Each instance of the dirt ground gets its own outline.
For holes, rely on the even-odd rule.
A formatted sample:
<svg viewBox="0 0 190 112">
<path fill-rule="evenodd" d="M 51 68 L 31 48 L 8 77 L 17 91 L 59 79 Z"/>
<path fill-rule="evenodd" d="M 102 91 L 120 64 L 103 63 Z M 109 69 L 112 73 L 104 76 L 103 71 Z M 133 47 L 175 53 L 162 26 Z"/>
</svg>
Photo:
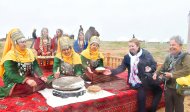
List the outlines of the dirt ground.
<svg viewBox="0 0 190 112">
<path fill-rule="evenodd" d="M 184 104 L 184 108 L 185 108 L 184 112 L 190 112 L 190 96 L 186 96 L 185 99 Z M 162 109 L 157 110 L 157 112 L 165 112 L 165 108 L 160 108 Z"/>
</svg>

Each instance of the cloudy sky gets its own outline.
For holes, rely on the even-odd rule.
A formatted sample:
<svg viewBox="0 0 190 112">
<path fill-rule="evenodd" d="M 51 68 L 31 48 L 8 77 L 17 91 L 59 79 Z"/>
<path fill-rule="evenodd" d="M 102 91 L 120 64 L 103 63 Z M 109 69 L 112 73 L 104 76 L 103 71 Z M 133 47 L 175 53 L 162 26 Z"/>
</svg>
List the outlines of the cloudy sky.
<svg viewBox="0 0 190 112">
<path fill-rule="evenodd" d="M 31 37 L 31 33 L 34 28 L 38 29 L 37 30 L 37 35 L 40 35 L 40 31 L 42 27 L 48 27 L 50 35 L 52 38 L 57 28 L 62 28 L 65 33 L 77 35 L 79 27 L 79 25 L 82 25 L 85 31 L 91 26 L 93 26 L 97 29 L 100 34 L 102 40 L 117 41 L 122 41 L 129 40 L 134 33 L 137 38 L 142 40 L 151 41 L 168 41 L 171 36 L 175 35 L 179 35 L 184 38 L 184 42 L 187 40 L 188 22 L 188 14 L 190 10 L 190 0 L 0 0 L 0 38 L 6 37 L 5 36 L 11 28 L 17 27 L 21 29 L 26 37 Z"/>
</svg>

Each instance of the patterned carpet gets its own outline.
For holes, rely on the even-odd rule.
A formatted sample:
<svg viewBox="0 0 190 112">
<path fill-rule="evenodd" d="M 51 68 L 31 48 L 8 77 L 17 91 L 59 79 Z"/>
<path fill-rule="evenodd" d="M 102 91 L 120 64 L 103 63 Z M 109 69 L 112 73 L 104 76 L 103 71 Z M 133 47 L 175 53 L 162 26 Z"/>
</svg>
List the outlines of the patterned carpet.
<svg viewBox="0 0 190 112">
<path fill-rule="evenodd" d="M 137 91 L 133 90 L 128 90 L 129 88 L 126 83 L 126 81 L 127 73 L 125 72 L 119 75 L 122 79 L 118 79 L 110 82 L 106 82 L 97 84 L 98 85 L 103 88 L 103 89 L 116 94 L 116 95 L 104 98 L 102 98 L 95 100 L 91 100 L 83 102 L 75 103 L 64 106 L 53 108 L 47 105 L 46 101 L 43 96 L 39 93 L 35 93 L 26 97 L 22 98 L 18 97 L 11 98 L 13 97 L 9 97 L 2 99 L 0 99 L 0 112 L 44 112 L 42 111 L 51 112 L 100 112 L 136 112 L 137 110 L 137 101 L 136 97 Z M 147 103 L 147 108 L 151 106 L 150 105 L 152 101 L 152 97 L 151 93 L 148 94 Z M 162 99 L 160 103 L 159 108 L 164 106 L 164 100 L 162 96 Z M 0 86 L 3 86 L 2 79 L 0 79 Z M 46 70 L 46 76 L 50 74 Z"/>
</svg>

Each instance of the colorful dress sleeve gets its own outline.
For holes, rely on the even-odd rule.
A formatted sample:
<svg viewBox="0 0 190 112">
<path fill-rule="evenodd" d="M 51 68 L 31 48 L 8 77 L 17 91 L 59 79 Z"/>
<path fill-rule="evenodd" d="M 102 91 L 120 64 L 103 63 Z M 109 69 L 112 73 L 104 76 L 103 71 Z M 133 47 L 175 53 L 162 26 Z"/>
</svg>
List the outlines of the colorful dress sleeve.
<svg viewBox="0 0 190 112">
<path fill-rule="evenodd" d="M 34 71 L 34 73 L 38 75 L 38 76 L 42 76 L 43 75 L 42 71 L 39 66 L 37 61 L 36 59 L 33 63 Z"/>
<path fill-rule="evenodd" d="M 5 70 L 4 79 L 5 85 L 11 83 L 22 83 L 23 82 L 25 78 L 23 76 L 19 75 L 17 64 L 18 63 L 10 60 L 6 60 L 8 61 L 5 61 L 4 66 Z"/>
</svg>

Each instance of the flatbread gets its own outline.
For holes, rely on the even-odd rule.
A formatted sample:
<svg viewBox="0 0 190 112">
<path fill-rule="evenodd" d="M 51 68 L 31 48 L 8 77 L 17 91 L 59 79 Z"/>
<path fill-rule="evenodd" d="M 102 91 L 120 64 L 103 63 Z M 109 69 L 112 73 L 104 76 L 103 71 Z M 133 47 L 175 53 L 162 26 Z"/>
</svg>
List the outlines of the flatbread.
<svg viewBox="0 0 190 112">
<path fill-rule="evenodd" d="M 100 86 L 94 85 L 90 86 L 86 89 L 90 92 L 98 92 L 102 90 Z"/>
</svg>

